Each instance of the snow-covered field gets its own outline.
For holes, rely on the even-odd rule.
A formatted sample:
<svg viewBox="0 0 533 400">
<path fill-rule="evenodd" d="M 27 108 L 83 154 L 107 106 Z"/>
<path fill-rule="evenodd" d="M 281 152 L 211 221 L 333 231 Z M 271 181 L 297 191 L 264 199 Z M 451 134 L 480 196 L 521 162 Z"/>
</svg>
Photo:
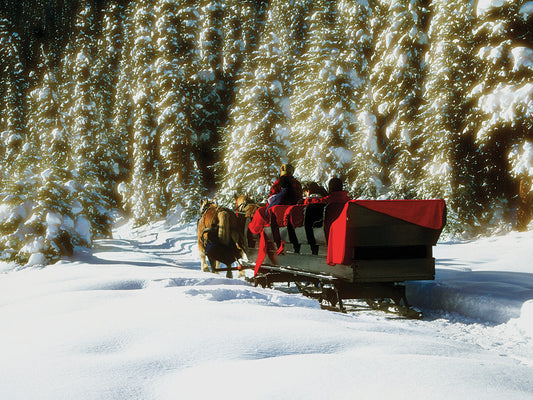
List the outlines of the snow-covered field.
<svg viewBox="0 0 533 400">
<path fill-rule="evenodd" d="M 0 264 L 0 400 L 110 399 L 357 399 L 533 399 L 533 231 L 461 243 L 441 242 L 436 248 L 437 280 L 408 284 L 409 301 L 423 310 L 424 320 L 405 320 L 370 311 L 344 314 L 321 310 L 317 302 L 300 295 L 253 287 L 241 280 L 199 272 L 194 226 L 170 226 L 164 222 L 132 231 L 127 224 L 117 229 L 114 239 L 99 241 L 93 252 L 78 252 L 74 258 L 49 267 L 14 270 L 12 266 Z"/>
</svg>

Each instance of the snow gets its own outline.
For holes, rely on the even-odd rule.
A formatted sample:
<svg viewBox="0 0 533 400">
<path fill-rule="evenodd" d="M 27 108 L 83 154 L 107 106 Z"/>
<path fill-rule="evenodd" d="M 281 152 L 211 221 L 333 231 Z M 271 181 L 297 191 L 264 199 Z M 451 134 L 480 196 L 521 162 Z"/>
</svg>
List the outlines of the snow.
<svg viewBox="0 0 533 400">
<path fill-rule="evenodd" d="M 533 176 L 533 143 L 526 141 L 524 143 L 518 144 L 513 145 L 510 152 L 509 157 L 511 168 L 510 172 L 513 177 L 528 176 Z"/>
<path fill-rule="evenodd" d="M 521 7 L 519 11 L 519 14 L 523 20 L 528 20 L 533 14 L 533 1 L 527 1 L 529 2 L 525 2 Z"/>
<path fill-rule="evenodd" d="M 483 16 L 494 9 L 499 8 L 501 8 L 504 4 L 504 0 L 477 0 L 476 15 L 479 17 Z"/>
<path fill-rule="evenodd" d="M 76 224 L 76 231 L 81 239 L 83 239 L 86 243 L 90 244 L 92 241 L 92 235 L 90 231 L 90 222 L 83 215 L 79 215 L 77 219 Z"/>
<path fill-rule="evenodd" d="M 521 46 L 516 46 L 511 51 L 511 58 L 513 62 L 513 72 L 522 69 L 528 69 L 533 70 L 533 49 Z"/>
<path fill-rule="evenodd" d="M 19 269 L 0 263 L 0 355 L 0 399 L 68 399 L 87 400 L 207 398 L 228 399 L 384 399 L 533 399 L 533 274 L 530 244 L 533 240 L 533 231 L 464 242 L 442 240 L 436 247 L 437 271 L 436 281 L 410 282 L 406 288 L 411 302 L 424 312 L 424 320 L 404 320 L 374 311 L 362 311 L 344 314 L 321 310 L 317 302 L 290 291 L 256 288 L 241 280 L 200 272 L 194 225 L 180 226 L 162 222 L 134 229 L 128 223 L 117 228 L 112 239 L 95 241 L 95 250 L 78 249 L 73 257 L 50 266 Z"/>
<path fill-rule="evenodd" d="M 533 83 L 527 83 L 521 86 L 498 84 L 493 91 L 485 95 L 480 96 L 478 106 L 486 114 L 491 116 L 489 123 L 491 125 L 495 124 L 499 121 L 515 121 L 522 111 L 525 116 L 529 116 L 533 111 Z M 488 133 L 483 129 L 478 132 L 478 140 L 483 140 Z"/>
</svg>

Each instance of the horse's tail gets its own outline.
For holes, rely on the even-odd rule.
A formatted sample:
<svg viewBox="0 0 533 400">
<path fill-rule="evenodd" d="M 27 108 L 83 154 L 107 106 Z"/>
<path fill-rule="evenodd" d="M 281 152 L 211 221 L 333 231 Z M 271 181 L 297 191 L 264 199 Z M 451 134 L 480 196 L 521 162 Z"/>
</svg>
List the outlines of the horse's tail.
<svg viewBox="0 0 533 400">
<path fill-rule="evenodd" d="M 220 211 L 218 214 L 218 238 L 221 243 L 225 245 L 229 245 L 231 237 L 230 222 L 230 217 L 228 211 Z"/>
</svg>

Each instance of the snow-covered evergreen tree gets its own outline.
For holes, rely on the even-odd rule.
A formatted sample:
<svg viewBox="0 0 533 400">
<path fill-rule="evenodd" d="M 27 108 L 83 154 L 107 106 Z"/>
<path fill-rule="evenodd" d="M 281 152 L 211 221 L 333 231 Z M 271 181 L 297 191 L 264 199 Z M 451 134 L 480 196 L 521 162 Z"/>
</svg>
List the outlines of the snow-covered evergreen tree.
<svg viewBox="0 0 533 400">
<path fill-rule="evenodd" d="M 354 134 L 356 130 L 356 111 L 358 107 L 358 98 L 361 94 L 361 82 L 362 62 L 361 55 L 356 50 L 362 50 L 354 40 L 360 28 L 360 24 L 345 24 L 347 16 L 352 23 L 359 17 L 350 13 L 364 11 L 354 3 L 348 12 L 345 8 L 347 4 L 326 0 L 314 3 L 312 8 L 306 3 L 309 15 L 304 21 L 309 27 L 307 34 L 309 47 L 297 63 L 292 104 L 294 138 L 292 148 L 298 169 L 306 179 L 316 181 L 325 185 L 332 176 L 345 177 L 353 164 L 354 155 L 352 151 Z"/>
<path fill-rule="evenodd" d="M 110 229 L 111 219 L 110 215 L 113 204 L 106 182 L 101 177 L 106 174 L 102 169 L 105 155 L 109 149 L 103 116 L 100 108 L 98 108 L 99 98 L 96 88 L 101 88 L 95 60 L 98 53 L 96 37 L 97 31 L 97 11 L 93 5 L 89 3 L 81 8 L 77 16 L 74 26 L 74 36 L 65 58 L 65 65 L 68 65 L 67 74 L 71 74 L 73 83 L 70 113 L 72 117 L 69 132 L 71 138 L 73 151 L 73 180 L 79 184 L 69 186 L 81 191 L 72 193 L 83 205 L 83 213 L 80 218 L 87 218 L 90 222 L 91 235 L 96 236 L 103 234 L 107 235 Z"/>
<path fill-rule="evenodd" d="M 196 90 L 196 99 L 191 103 L 190 123 L 198 135 L 197 150 L 197 162 L 203 173 L 203 186 L 210 191 L 216 187 L 216 172 L 212 168 L 218 159 L 215 149 L 219 147 L 220 139 L 220 127 L 226 122 L 228 103 L 232 103 L 234 88 L 233 71 L 225 67 L 224 49 L 225 43 L 232 41 L 225 36 L 232 34 L 230 27 L 225 26 L 226 14 L 232 11 L 233 2 L 204 0 L 199 2 L 198 9 L 200 14 L 197 26 L 199 27 L 197 60 L 195 60 L 195 68 L 192 77 Z"/>
<path fill-rule="evenodd" d="M 101 33 L 98 37 L 97 56 L 93 68 L 95 87 L 98 88 L 95 101 L 100 120 L 101 128 L 98 133 L 95 157 L 95 162 L 98 167 L 99 178 L 107 192 L 108 197 L 116 197 L 116 183 L 126 177 L 129 154 L 127 147 L 129 140 L 116 132 L 113 125 L 114 111 L 117 107 L 117 83 L 119 79 L 120 67 L 125 68 L 119 64 L 122 56 L 125 31 L 125 6 L 121 2 L 110 2 L 103 11 L 101 26 Z M 128 112 L 125 112 L 125 117 L 128 118 Z M 122 108 L 119 112 L 123 112 Z"/>
<path fill-rule="evenodd" d="M 71 170 L 72 163 L 72 139 L 69 134 L 68 119 L 64 103 L 64 97 L 61 72 L 58 67 L 53 65 L 51 52 L 42 45 L 41 50 L 41 81 L 31 89 L 29 100 L 29 110 L 27 138 L 22 155 L 30 170 L 39 173 L 46 168 L 65 169 Z"/>
<path fill-rule="evenodd" d="M 261 201 L 266 199 L 271 184 L 279 173 L 279 166 L 288 160 L 288 149 L 290 145 L 290 134 L 289 121 L 290 113 L 289 104 L 291 72 L 287 70 L 285 54 L 280 37 L 284 32 L 276 32 L 274 21 L 279 17 L 276 6 L 271 4 L 268 13 L 266 27 L 270 27 L 268 32 L 264 33 L 258 49 L 254 54 L 241 78 L 242 85 L 237 95 L 235 105 L 230 116 L 227 132 L 223 162 L 225 167 L 225 176 L 222 193 L 225 197 L 229 197 L 235 192 L 248 194 Z"/>
<path fill-rule="evenodd" d="M 154 2 L 146 0 L 135 3 L 132 18 L 134 33 L 129 39 L 128 58 L 132 64 L 131 94 L 133 99 L 132 127 L 133 131 L 133 154 L 131 175 L 128 185 L 127 196 L 125 200 L 138 224 L 163 216 L 166 206 L 161 158 L 159 153 L 160 147 L 160 132 L 157 123 L 156 103 L 157 99 L 157 90 L 155 73 L 156 43 L 153 35 L 155 24 L 153 9 Z"/>
<path fill-rule="evenodd" d="M 422 132 L 418 157 L 422 172 L 418 182 L 418 196 L 424 198 L 445 198 L 448 202 L 448 230 L 462 230 L 460 220 L 470 220 L 473 226 L 476 222 L 471 216 L 476 215 L 476 202 L 471 201 L 476 191 L 476 157 L 468 143 L 472 141 L 471 132 L 468 131 L 469 117 L 473 112 L 465 94 L 477 77 L 473 74 L 472 54 L 473 40 L 472 29 L 474 21 L 470 1 L 463 1 L 452 4 L 445 1 L 436 1 L 431 4 L 432 16 L 428 31 L 430 45 L 426 54 L 426 78 L 419 122 Z"/>
<path fill-rule="evenodd" d="M 73 116 L 71 124 L 71 135 L 75 139 L 73 143 L 74 165 L 82 180 L 97 173 L 96 156 L 96 148 L 100 142 L 100 134 L 104 128 L 97 107 L 95 85 L 97 75 L 93 73 L 96 51 L 94 37 L 96 33 L 95 11 L 89 4 L 80 10 L 75 23 L 75 32 L 72 46 L 67 56 L 66 63 L 71 63 L 72 69 L 73 94 L 70 115 Z"/>
<path fill-rule="evenodd" d="M 157 40 L 156 79 L 160 95 L 156 105 L 158 111 L 157 124 L 161 131 L 161 158 L 165 180 L 165 187 L 169 208 L 182 210 L 183 217 L 187 220 L 196 216 L 197 208 L 201 201 L 201 173 L 195 158 L 198 142 L 197 133 L 191 125 L 191 114 L 197 106 L 201 108 L 194 82 L 195 73 L 199 71 L 198 54 L 196 48 L 199 13 L 193 5 L 186 7 L 186 0 L 182 4 L 167 0 L 161 0 L 156 9 L 157 20 L 156 29 Z"/>
<path fill-rule="evenodd" d="M 133 70 L 134 66 L 130 59 L 132 47 L 136 29 L 132 16 L 134 12 L 134 5 L 130 3 L 122 8 L 118 13 L 123 14 L 120 28 L 122 32 L 121 42 L 121 51 L 116 72 L 115 90 L 114 94 L 110 135 L 113 142 L 113 147 L 117 152 L 119 157 L 116 159 L 119 173 L 116 179 L 118 183 L 117 192 L 121 205 L 126 211 L 130 212 L 129 207 L 132 205 L 128 201 L 132 194 L 130 190 L 131 188 L 128 184 L 131 174 L 133 155 L 133 142 L 134 138 L 133 127 L 134 106 L 132 92 L 132 84 Z"/>
<path fill-rule="evenodd" d="M 515 148 L 523 145 L 532 138 L 533 120 L 533 44 L 530 31 L 533 11 L 530 4 L 513 1 L 478 2 L 475 12 L 477 23 L 474 29 L 476 62 L 475 69 L 479 84 L 473 87 L 469 94 L 469 99 L 477 108 L 476 119 L 472 122 L 475 133 L 475 143 L 482 168 L 480 182 L 478 182 L 479 198 L 488 199 L 484 206 L 486 211 L 479 217 L 482 226 L 500 224 L 502 217 L 511 219 L 514 214 L 514 207 L 511 203 L 518 192 L 518 184 L 512 180 L 514 172 L 509 173 L 509 162 L 506 156 L 511 153 L 511 158 L 520 153 Z"/>
<path fill-rule="evenodd" d="M 355 118 L 350 142 L 353 155 L 352 163 L 348 166 L 346 174 L 346 188 L 356 197 L 376 198 L 382 194 L 384 177 L 384 172 L 382 166 L 383 159 L 380 149 L 381 144 L 378 140 L 377 123 L 376 117 L 373 113 L 374 107 L 370 98 L 370 78 L 369 63 L 373 48 L 373 33 L 370 28 L 372 8 L 365 2 L 342 1 L 338 3 L 340 26 L 344 27 L 341 31 L 343 35 L 343 50 L 344 58 L 349 61 L 349 69 L 346 75 L 350 77 L 349 87 L 354 91 L 350 97 L 351 101 L 352 114 Z"/>
<path fill-rule="evenodd" d="M 24 81 L 24 71 L 20 56 L 21 46 L 19 34 L 14 33 L 12 24 L 0 15 L 0 71 L 2 71 L 0 78 L 0 139 L 2 143 L 0 145 L 0 159 L 5 167 L 1 169 L 0 176 L 1 182 L 16 171 L 16 166 L 15 159 L 21 151 L 21 147 L 25 136 L 24 111 L 24 102 L 23 95 L 26 89 L 26 85 Z"/>
<path fill-rule="evenodd" d="M 384 184 L 388 186 L 389 195 L 393 197 L 411 197 L 415 195 L 417 174 L 416 161 L 417 136 L 416 117 L 421 99 L 421 88 L 423 73 L 422 54 L 427 41 L 423 26 L 425 9 L 419 0 L 403 0 L 398 2 L 376 1 L 371 23 L 374 34 L 374 49 L 371 60 L 370 84 L 372 111 L 376 119 L 378 139 L 383 155 L 383 166 L 387 178 Z"/>
</svg>

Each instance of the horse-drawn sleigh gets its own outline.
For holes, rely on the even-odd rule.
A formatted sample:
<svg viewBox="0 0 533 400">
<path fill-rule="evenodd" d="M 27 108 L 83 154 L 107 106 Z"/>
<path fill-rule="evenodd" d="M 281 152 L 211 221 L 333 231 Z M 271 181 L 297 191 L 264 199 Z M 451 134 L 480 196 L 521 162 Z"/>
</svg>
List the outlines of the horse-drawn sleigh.
<svg viewBox="0 0 533 400">
<path fill-rule="evenodd" d="M 229 267 L 224 270 L 254 268 L 254 276 L 248 279 L 256 285 L 269 286 L 277 282 L 294 282 L 303 294 L 331 303 L 344 312 L 343 299 L 365 299 L 368 304 L 379 308 L 383 306 L 383 300 L 391 300 L 398 313 L 413 317 L 419 316 L 409 307 L 406 296 L 404 282 L 435 279 L 435 261 L 432 255 L 432 248 L 437 242 L 446 221 L 446 208 L 443 200 L 353 200 L 346 203 L 316 204 L 272 207 L 267 211 L 263 208 L 249 208 L 248 213 L 236 214 L 238 236 L 235 246 L 243 257 L 237 259 L 239 267 Z"/>
</svg>

